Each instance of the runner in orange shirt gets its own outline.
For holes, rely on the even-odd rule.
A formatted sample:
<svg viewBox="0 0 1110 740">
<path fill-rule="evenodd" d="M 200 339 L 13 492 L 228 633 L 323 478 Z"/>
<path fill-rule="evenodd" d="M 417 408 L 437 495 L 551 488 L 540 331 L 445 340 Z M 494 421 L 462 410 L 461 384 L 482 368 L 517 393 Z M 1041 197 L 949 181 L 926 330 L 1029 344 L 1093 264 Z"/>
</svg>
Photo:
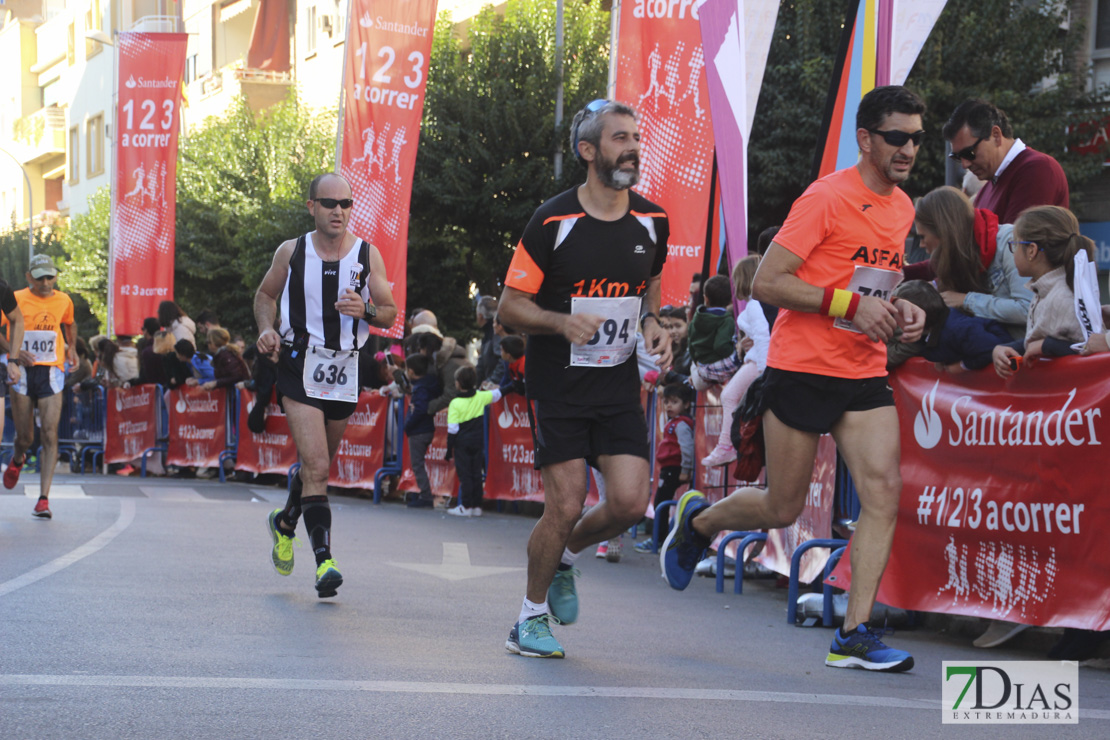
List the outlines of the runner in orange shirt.
<svg viewBox="0 0 1110 740">
<path fill-rule="evenodd" d="M 77 362 L 73 303 L 69 296 L 54 288 L 58 272 L 49 255 L 39 254 L 32 257 L 26 275 L 29 288 L 16 291 L 15 296 L 24 317 L 25 329 L 18 362 L 26 368 L 20 379 L 12 385 L 11 406 L 16 432 L 12 458 L 3 476 L 4 487 L 11 489 L 17 484 L 25 459 L 25 453 L 33 443 L 34 425 L 34 409 L 37 404 L 40 417 L 41 439 L 40 461 L 41 467 L 40 495 L 33 512 L 36 517 L 49 519 L 53 516 L 47 502 L 58 455 L 58 426 L 61 413 L 66 361 L 75 367 Z"/>
<path fill-rule="evenodd" d="M 885 371 L 885 343 L 900 326 L 906 343 L 920 338 L 925 314 L 911 303 L 890 296 L 902 277 L 903 243 L 915 216 L 909 197 L 896 186 L 909 177 L 922 137 L 923 101 L 901 86 L 872 89 L 860 102 L 856 120 L 859 163 L 814 182 L 796 202 L 757 271 L 753 292 L 758 301 L 784 308 L 774 325 L 764 380 L 764 424 L 768 489 L 742 488 L 712 506 L 695 490 L 683 496 L 661 555 L 661 566 L 671 587 L 684 590 L 712 537 L 719 531 L 789 527 L 804 509 L 820 436 L 830 432 L 853 476 L 862 510 L 851 546 L 852 583 L 844 625 L 835 634 L 825 665 L 902 672 L 914 666 L 911 654 L 887 647 L 867 624 L 891 548 L 901 491 L 899 421 Z"/>
</svg>

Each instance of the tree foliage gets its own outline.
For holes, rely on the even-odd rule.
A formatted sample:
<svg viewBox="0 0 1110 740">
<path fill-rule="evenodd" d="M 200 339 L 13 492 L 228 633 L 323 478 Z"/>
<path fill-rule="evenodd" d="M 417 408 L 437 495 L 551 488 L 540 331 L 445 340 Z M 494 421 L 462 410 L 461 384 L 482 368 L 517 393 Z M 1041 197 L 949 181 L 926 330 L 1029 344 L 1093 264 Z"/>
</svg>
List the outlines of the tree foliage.
<svg viewBox="0 0 1110 740">
<path fill-rule="evenodd" d="M 498 294 L 515 244 L 534 209 L 545 199 L 581 180 L 583 173 L 569 152 L 567 125 L 574 112 L 592 99 L 605 96 L 608 65 L 608 15 L 598 5 L 575 0 L 566 3 L 563 59 L 565 119 L 557 131 L 555 126 L 556 68 L 554 0 L 511 0 L 501 17 L 489 6 L 470 22 L 466 48 L 452 33 L 449 15 L 440 15 L 435 31 L 413 192 L 409 244 L 409 305 L 432 308 L 449 331 L 462 332 L 474 323 L 468 288 L 473 283 L 481 294 Z M 557 147 L 564 155 L 564 175 L 558 183 L 554 177 L 553 155 Z"/>
</svg>

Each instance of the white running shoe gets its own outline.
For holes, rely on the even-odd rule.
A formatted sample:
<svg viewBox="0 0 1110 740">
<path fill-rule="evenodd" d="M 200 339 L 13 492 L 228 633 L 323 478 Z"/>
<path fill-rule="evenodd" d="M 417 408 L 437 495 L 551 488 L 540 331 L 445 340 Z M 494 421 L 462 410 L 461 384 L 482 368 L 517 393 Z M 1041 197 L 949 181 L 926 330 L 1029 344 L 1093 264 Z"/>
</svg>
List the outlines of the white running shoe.
<svg viewBox="0 0 1110 740">
<path fill-rule="evenodd" d="M 446 513 L 453 516 L 467 517 L 471 516 L 470 510 L 460 504 L 455 507 L 450 508 L 446 510 Z"/>
</svg>

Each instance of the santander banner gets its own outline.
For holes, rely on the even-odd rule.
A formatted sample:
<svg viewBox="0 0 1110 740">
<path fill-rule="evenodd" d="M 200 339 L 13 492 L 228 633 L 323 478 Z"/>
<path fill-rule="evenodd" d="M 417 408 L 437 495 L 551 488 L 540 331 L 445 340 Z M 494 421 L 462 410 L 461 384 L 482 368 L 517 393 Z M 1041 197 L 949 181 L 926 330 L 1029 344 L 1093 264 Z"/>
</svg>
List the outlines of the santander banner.
<svg viewBox="0 0 1110 740">
<path fill-rule="evenodd" d="M 265 425 L 264 431 L 256 435 L 248 428 L 248 416 L 257 400 L 253 391 L 239 389 L 239 413 L 236 469 L 259 474 L 273 474 L 286 475 L 291 467 L 297 462 L 297 454 L 285 414 L 272 395 L 266 400 Z"/>
<path fill-rule="evenodd" d="M 913 359 L 891 376 L 901 420 L 902 474 L 904 482 L 892 554 L 877 597 L 883 602 L 906 609 L 954 613 L 1043 626 L 1065 626 L 1095 630 L 1110 630 L 1106 575 L 1110 570 L 1110 548 L 1106 548 L 1105 533 L 1110 527 L 1110 500 L 1105 496 L 1105 446 L 1110 437 L 1110 385 L 1094 380 L 1110 376 L 1110 355 L 1086 356 L 1031 362 L 1005 382 L 989 369 L 953 377 L 939 377 L 930 363 Z M 848 569 L 839 567 L 835 585 L 843 588 Z"/>
<path fill-rule="evenodd" d="M 425 464 L 432 493 L 441 496 L 455 496 L 458 488 L 458 478 L 453 462 L 446 460 L 447 428 L 447 410 L 442 410 L 434 416 L 435 430 L 433 440 L 426 451 Z M 402 460 L 403 472 L 397 490 L 404 491 L 419 491 L 412 469 L 408 443 L 403 446 Z"/>
<path fill-rule="evenodd" d="M 206 391 L 198 387 L 182 386 L 169 392 L 167 404 L 169 419 L 169 436 L 166 460 L 168 464 L 182 466 L 216 467 L 219 463 L 219 456 L 227 446 L 227 390 L 221 389 Z"/>
<path fill-rule="evenodd" d="M 368 489 L 373 488 L 375 475 L 384 463 L 385 429 L 391 401 L 377 393 L 365 391 L 360 394 L 355 411 L 350 417 L 329 472 L 329 484 L 338 487 Z"/>
<path fill-rule="evenodd" d="M 393 296 L 399 309 L 394 326 L 382 333 L 394 337 L 402 336 L 406 302 L 407 236 L 412 183 L 435 18 L 436 0 L 352 0 L 344 78 L 344 100 L 339 171 L 351 184 L 354 201 L 348 230 L 377 247 L 382 255 Z"/>
<path fill-rule="evenodd" d="M 155 386 L 145 385 L 132 388 L 109 388 L 107 393 L 106 426 L 104 458 L 105 464 L 128 462 L 140 457 L 144 451 L 156 445 L 156 401 Z"/>
<path fill-rule="evenodd" d="M 513 392 L 489 407 L 488 466 L 485 489 L 487 498 L 544 502 L 544 492 L 541 473 L 534 466 L 534 449 L 526 399 L 522 396 Z"/>
<path fill-rule="evenodd" d="M 113 185 L 109 288 L 110 321 L 114 333 L 139 335 L 144 317 L 156 315 L 159 302 L 173 299 L 177 146 L 187 34 L 123 32 L 118 35 L 119 60 L 118 101 L 115 132 L 116 166 Z"/>
<path fill-rule="evenodd" d="M 687 305 L 691 276 L 702 270 L 711 184 L 714 141 L 698 15 L 694 0 L 631 0 L 621 6 L 615 98 L 637 109 L 641 136 L 641 182 L 635 189 L 645 197 L 664 208 L 670 216 L 669 248 L 662 279 L 662 305 Z M 713 244 L 710 264 L 716 266 L 719 250 Z"/>
</svg>

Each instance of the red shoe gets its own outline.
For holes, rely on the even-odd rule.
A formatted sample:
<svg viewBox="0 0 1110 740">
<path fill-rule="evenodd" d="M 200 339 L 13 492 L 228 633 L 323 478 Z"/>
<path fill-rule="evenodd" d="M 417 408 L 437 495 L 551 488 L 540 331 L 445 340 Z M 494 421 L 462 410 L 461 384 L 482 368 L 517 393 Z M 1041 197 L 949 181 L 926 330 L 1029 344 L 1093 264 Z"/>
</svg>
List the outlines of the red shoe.
<svg viewBox="0 0 1110 740">
<path fill-rule="evenodd" d="M 10 462 L 3 475 L 3 484 L 5 488 L 10 489 L 14 488 L 19 478 L 21 470 L 25 462 L 25 459 L 18 463 Z"/>
<path fill-rule="evenodd" d="M 52 519 L 52 514 L 49 508 L 47 499 L 39 498 L 33 511 L 33 516 L 40 518 L 48 519 Z"/>
</svg>

